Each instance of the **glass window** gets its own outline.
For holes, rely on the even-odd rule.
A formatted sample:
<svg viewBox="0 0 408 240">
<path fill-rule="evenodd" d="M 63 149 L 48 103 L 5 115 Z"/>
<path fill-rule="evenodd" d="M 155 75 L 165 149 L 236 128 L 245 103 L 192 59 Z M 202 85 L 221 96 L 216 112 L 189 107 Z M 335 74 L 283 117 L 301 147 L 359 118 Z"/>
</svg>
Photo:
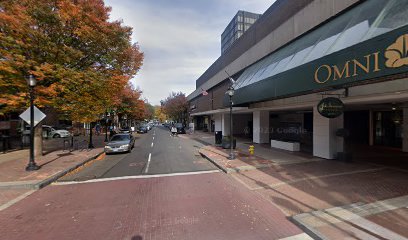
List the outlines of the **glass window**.
<svg viewBox="0 0 408 240">
<path fill-rule="evenodd" d="M 365 40 L 374 37 L 392 30 L 402 26 L 407 25 L 408 19 L 408 0 L 394 0 L 390 1 L 384 1 L 389 3 L 384 9 L 365 38 Z"/>
<path fill-rule="evenodd" d="M 322 34 L 320 39 L 318 43 L 314 47 L 310 53 L 303 62 L 309 62 L 319 58 L 325 55 L 325 54 L 334 43 L 336 39 L 340 36 L 341 32 L 345 29 L 348 23 L 353 16 L 352 10 L 340 17 L 333 20 L 328 24 L 317 30 Z"/>
<path fill-rule="evenodd" d="M 328 52 L 328 53 L 332 53 L 346 48 L 360 42 L 361 40 L 366 34 L 371 26 L 382 10 L 386 5 L 388 1 L 381 0 L 381 1 L 375 0 L 366 2 L 364 7 L 359 7 L 351 20 L 345 30 L 337 40 Z"/>
</svg>

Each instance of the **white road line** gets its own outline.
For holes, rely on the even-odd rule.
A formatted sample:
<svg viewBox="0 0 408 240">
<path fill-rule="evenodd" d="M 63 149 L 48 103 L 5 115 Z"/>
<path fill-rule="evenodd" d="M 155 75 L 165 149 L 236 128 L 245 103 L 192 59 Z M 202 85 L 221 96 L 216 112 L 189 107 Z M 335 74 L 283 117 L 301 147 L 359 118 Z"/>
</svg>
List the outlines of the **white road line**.
<svg viewBox="0 0 408 240">
<path fill-rule="evenodd" d="M 147 173 L 148 172 L 151 160 L 151 153 L 149 153 L 149 155 L 146 170 L 145 168 L 145 173 Z"/>
<path fill-rule="evenodd" d="M 2 205 L 0 205 L 0 211 L 1 211 L 9 207 L 25 198 L 30 195 L 36 191 L 38 190 L 32 190 L 30 191 L 29 191 L 8 202 Z"/>
<path fill-rule="evenodd" d="M 155 137 L 153 135 L 153 141 Z"/>
<path fill-rule="evenodd" d="M 154 144 L 154 143 L 152 141 L 151 146 L 152 148 Z"/>
<path fill-rule="evenodd" d="M 119 180 L 136 179 L 156 178 L 159 177 L 169 177 L 178 176 L 191 175 L 195 175 L 213 173 L 218 173 L 221 171 L 219 170 L 211 170 L 209 171 L 188 172 L 182 173 L 161 174 L 153 175 L 146 175 L 132 176 L 116 177 L 110 178 L 96 179 L 80 182 L 74 182 L 76 181 L 70 182 L 60 182 L 52 183 L 52 185 L 70 185 L 74 184 L 91 183 L 102 182 Z"/>
</svg>

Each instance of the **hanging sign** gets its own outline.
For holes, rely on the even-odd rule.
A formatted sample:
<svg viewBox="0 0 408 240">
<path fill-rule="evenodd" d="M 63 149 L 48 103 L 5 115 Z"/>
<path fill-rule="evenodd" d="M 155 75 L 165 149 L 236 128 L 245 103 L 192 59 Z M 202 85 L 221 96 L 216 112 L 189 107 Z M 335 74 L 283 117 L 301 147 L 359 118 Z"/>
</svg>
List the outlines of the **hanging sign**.
<svg viewBox="0 0 408 240">
<path fill-rule="evenodd" d="M 344 110 L 344 105 L 342 101 L 338 98 L 330 97 L 322 99 L 318 104 L 317 107 L 318 112 L 323 116 L 327 118 L 335 118 L 343 114 Z"/>
</svg>

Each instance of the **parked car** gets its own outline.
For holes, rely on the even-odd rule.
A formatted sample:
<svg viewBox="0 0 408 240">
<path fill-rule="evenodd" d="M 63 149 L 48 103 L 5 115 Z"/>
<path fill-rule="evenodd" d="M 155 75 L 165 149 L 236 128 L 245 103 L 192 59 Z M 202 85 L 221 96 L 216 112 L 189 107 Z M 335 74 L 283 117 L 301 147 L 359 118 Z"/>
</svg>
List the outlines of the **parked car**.
<svg viewBox="0 0 408 240">
<path fill-rule="evenodd" d="M 148 131 L 148 130 L 146 125 L 141 125 L 137 128 L 137 132 L 140 133 L 147 133 Z"/>
<path fill-rule="evenodd" d="M 131 152 L 131 151 L 134 147 L 135 142 L 135 138 L 130 134 L 120 133 L 111 137 L 111 138 L 104 148 L 104 150 L 106 154 L 120 152 Z"/>
<path fill-rule="evenodd" d="M 181 123 L 176 123 L 175 126 L 177 129 L 177 133 L 180 134 L 184 134 L 186 133 L 184 125 Z"/>
<path fill-rule="evenodd" d="M 123 127 L 120 129 L 120 133 L 131 133 L 131 128 L 127 126 L 128 127 Z"/>
<path fill-rule="evenodd" d="M 54 127 L 53 127 L 46 125 L 42 125 L 42 134 L 44 138 L 65 138 L 70 136 L 71 135 L 69 131 L 64 129 L 57 129 Z M 30 133 L 30 127 L 28 124 L 26 127 L 25 125 L 25 130 L 23 131 L 23 135 L 29 135 Z"/>
</svg>

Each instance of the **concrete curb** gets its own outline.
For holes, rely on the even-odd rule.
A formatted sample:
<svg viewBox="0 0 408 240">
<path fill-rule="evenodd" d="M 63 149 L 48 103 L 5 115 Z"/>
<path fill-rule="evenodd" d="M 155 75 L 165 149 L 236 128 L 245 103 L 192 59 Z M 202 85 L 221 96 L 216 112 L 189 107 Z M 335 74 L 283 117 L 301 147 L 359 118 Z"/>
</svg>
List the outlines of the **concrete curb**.
<svg viewBox="0 0 408 240">
<path fill-rule="evenodd" d="M 205 158 L 211 162 L 222 171 L 228 174 L 229 173 L 231 172 L 227 170 L 229 170 L 230 169 L 226 169 L 224 168 L 215 161 L 213 160 L 209 157 L 203 153 L 199 150 L 200 155 Z"/>
<path fill-rule="evenodd" d="M 303 231 L 311 237 L 316 240 L 329 240 L 323 236 L 318 232 L 317 232 L 310 228 L 305 224 L 301 221 L 298 221 L 295 217 L 297 216 L 293 216 L 291 217 L 287 217 L 289 221 L 290 221 L 293 223 Z"/>
<path fill-rule="evenodd" d="M 272 163 L 268 164 L 262 164 L 255 166 L 245 166 L 234 168 L 228 168 L 223 166 L 219 164 L 214 160 L 201 151 L 201 148 L 199 151 L 200 154 L 211 162 L 219 168 L 224 172 L 228 174 L 229 173 L 243 172 L 253 170 L 265 168 L 268 168 L 273 166 L 276 165 Z M 211 153 L 217 154 L 222 157 L 226 157 L 218 153 L 217 152 L 205 149 L 204 150 L 204 151 L 213 152 Z"/>
<path fill-rule="evenodd" d="M 33 189 L 40 189 L 50 184 L 55 181 L 61 177 L 74 170 L 84 165 L 88 162 L 93 160 L 97 158 L 105 152 L 103 151 L 102 151 L 80 163 L 79 163 L 72 167 L 64 170 L 48 178 L 41 181 L 33 186 Z"/>
</svg>

